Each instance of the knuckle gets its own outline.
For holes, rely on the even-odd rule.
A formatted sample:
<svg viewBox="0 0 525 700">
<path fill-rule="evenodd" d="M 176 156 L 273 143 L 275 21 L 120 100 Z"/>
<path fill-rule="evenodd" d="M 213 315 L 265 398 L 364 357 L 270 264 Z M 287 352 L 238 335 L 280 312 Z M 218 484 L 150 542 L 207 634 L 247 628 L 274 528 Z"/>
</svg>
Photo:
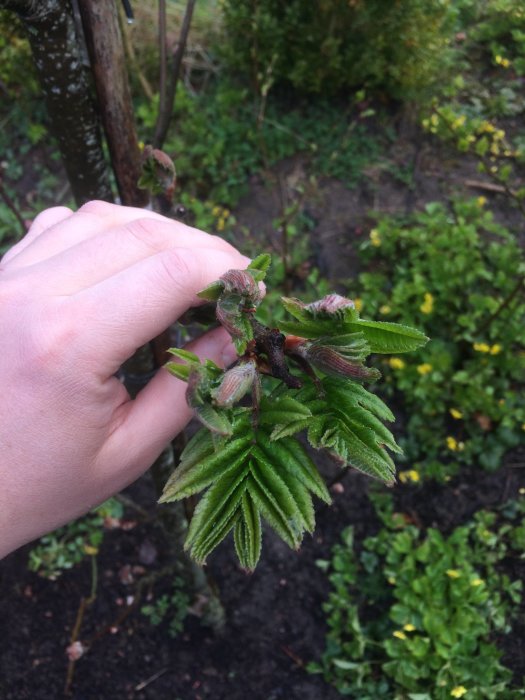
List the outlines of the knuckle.
<svg viewBox="0 0 525 700">
<path fill-rule="evenodd" d="M 116 205 L 107 202 L 102 200 L 91 200 L 82 205 L 77 211 L 81 213 L 86 213 L 99 216 L 104 216 L 108 214 L 113 211 Z"/>
<path fill-rule="evenodd" d="M 153 218 L 142 217 L 134 220 L 126 224 L 125 229 L 132 236 L 143 246 L 153 253 L 156 253 L 166 249 L 168 240 L 165 235 L 160 235 L 156 228 L 156 222 Z"/>
<path fill-rule="evenodd" d="M 76 325 L 69 322 L 69 315 L 62 307 L 58 308 L 54 306 L 40 310 L 35 316 L 35 322 L 31 325 L 26 342 L 25 353 L 34 370 L 47 376 L 64 372 L 65 367 L 65 359 L 70 353 L 70 349 L 74 344 L 77 334 Z"/>
<path fill-rule="evenodd" d="M 194 278 L 199 276 L 199 267 L 196 263 L 195 257 L 193 253 L 187 249 L 181 249 L 175 248 L 166 251 L 160 256 L 161 270 L 161 284 L 172 293 L 174 288 L 179 291 L 186 290 L 188 282 Z"/>
</svg>

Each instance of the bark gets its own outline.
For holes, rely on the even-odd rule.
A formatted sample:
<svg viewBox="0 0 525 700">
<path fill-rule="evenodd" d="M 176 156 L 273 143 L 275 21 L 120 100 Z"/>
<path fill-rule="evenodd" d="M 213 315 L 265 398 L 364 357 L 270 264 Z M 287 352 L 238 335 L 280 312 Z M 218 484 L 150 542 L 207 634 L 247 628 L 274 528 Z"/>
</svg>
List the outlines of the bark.
<svg viewBox="0 0 525 700">
<path fill-rule="evenodd" d="M 88 75 L 83 65 L 71 5 L 67 0 L 42 0 L 35 2 L 24 0 L 0 0 L 0 7 L 15 11 L 21 18 L 27 30 L 38 75 L 44 94 L 50 122 L 50 130 L 57 140 L 66 171 L 76 203 L 80 205 L 91 199 L 113 200 L 107 166 L 103 155 L 100 128 L 96 107 L 91 95 Z"/>
<path fill-rule="evenodd" d="M 125 61 L 125 56 L 118 16 L 118 8 L 115 0 L 82 0 L 79 4 L 99 102 L 99 107 L 122 204 L 141 207 L 148 205 L 149 196 L 145 190 L 139 189 L 137 183 L 141 173 L 141 156 L 137 138 L 133 109 Z"/>
</svg>

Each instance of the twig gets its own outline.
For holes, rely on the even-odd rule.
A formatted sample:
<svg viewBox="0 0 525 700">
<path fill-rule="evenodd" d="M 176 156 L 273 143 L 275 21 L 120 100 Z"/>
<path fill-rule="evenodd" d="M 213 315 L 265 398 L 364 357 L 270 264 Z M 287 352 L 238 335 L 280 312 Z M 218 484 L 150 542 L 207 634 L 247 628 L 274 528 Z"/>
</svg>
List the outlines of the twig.
<svg viewBox="0 0 525 700">
<path fill-rule="evenodd" d="M 154 674 L 144 681 L 135 686 L 135 691 L 141 691 L 153 682 L 166 673 L 169 669 L 169 667 L 166 667 Z"/>
<path fill-rule="evenodd" d="M 136 56 L 132 41 L 130 40 L 129 31 L 122 20 L 122 13 L 119 13 L 119 19 L 124 49 L 131 72 L 135 73 L 140 83 L 144 93 L 148 100 L 153 100 L 154 92 L 149 82 L 141 69 Z"/>
<path fill-rule="evenodd" d="M 504 186 L 493 183 L 486 182 L 474 180 L 465 180 L 464 184 L 468 187 L 479 189 L 502 194 L 507 193 Z"/>
<path fill-rule="evenodd" d="M 176 91 L 181 69 L 184 52 L 190 28 L 194 7 L 197 0 L 188 0 L 187 2 L 179 38 L 174 50 L 170 78 L 166 90 L 166 97 L 163 101 L 163 108 L 159 107 L 159 112 L 153 142 L 155 148 L 161 149 L 164 143 L 173 113 Z M 160 3 L 159 5 L 159 21 L 160 19 Z"/>
<path fill-rule="evenodd" d="M 485 321 L 476 331 L 476 335 L 481 336 L 497 317 L 501 314 L 504 309 L 508 307 L 524 287 L 525 277 L 521 275 L 516 285 L 498 307 Z"/>
<path fill-rule="evenodd" d="M 79 637 L 82 624 L 86 608 L 90 606 L 96 599 L 96 594 L 98 578 L 98 569 L 96 555 L 91 556 L 91 589 L 90 596 L 81 598 L 74 627 L 73 628 L 70 640 L 70 646 L 77 642 Z M 65 685 L 64 690 L 64 695 L 70 695 L 74 675 L 76 660 L 75 658 L 70 658 L 68 665 Z"/>
<path fill-rule="evenodd" d="M 159 111 L 155 137 L 157 137 L 157 131 L 159 127 L 159 122 L 168 109 L 167 103 L 168 99 L 167 70 L 167 46 L 166 23 L 166 4 L 165 0 L 158 0 L 158 31 L 159 53 Z"/>
<path fill-rule="evenodd" d="M 9 195 L 5 188 L 2 176 L 0 174 L 0 196 L 6 205 L 14 215 L 21 227 L 23 236 L 27 232 L 27 228 L 23 218 L 16 205 Z"/>
</svg>

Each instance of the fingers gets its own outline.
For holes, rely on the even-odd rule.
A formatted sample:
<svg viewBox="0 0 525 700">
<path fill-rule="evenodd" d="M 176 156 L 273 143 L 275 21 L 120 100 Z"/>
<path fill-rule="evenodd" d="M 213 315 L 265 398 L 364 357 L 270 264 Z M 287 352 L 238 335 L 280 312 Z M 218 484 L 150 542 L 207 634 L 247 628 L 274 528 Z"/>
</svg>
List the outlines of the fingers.
<svg viewBox="0 0 525 700">
<path fill-rule="evenodd" d="M 55 256 L 28 267 L 23 264 L 22 255 L 14 259 L 6 268 L 11 271 L 18 267 L 16 274 L 20 277 L 26 276 L 31 279 L 31 286 L 37 285 L 44 289 L 46 295 L 68 296 L 88 287 L 92 286 L 148 257 L 173 247 L 202 248 L 215 249 L 237 256 L 237 251 L 229 244 L 220 238 L 166 219 L 162 217 L 159 219 L 141 218 L 130 221 L 123 226 L 113 228 L 102 232 L 60 252 Z"/>
<path fill-rule="evenodd" d="M 20 255 L 32 245 L 41 236 L 50 229 L 73 215 L 72 210 L 67 207 L 54 207 L 44 211 L 37 216 L 24 238 L 9 250 L 3 257 L 2 262 L 5 263 Z"/>
<path fill-rule="evenodd" d="M 110 465 L 109 469 L 114 470 L 116 464 L 121 464 L 123 472 L 116 476 L 122 481 L 117 488 L 121 488 L 141 475 L 154 461 L 164 448 L 185 426 L 193 415 L 185 400 L 186 383 L 169 374 L 165 369 L 161 369 L 150 383 L 142 390 L 134 401 L 129 401 L 121 406 L 116 416 L 116 426 L 101 455 L 101 464 Z M 223 328 L 212 330 L 190 344 L 186 347 L 203 359 L 210 359 L 220 366 L 225 368 L 237 357 L 230 338 Z"/>
<path fill-rule="evenodd" d="M 69 310 L 70 323 L 82 323 L 82 347 L 77 351 L 88 356 L 97 358 L 102 377 L 110 376 L 139 347 L 159 334 L 181 316 L 186 310 L 200 302 L 196 294 L 207 285 L 216 280 L 229 269 L 246 267 L 248 259 L 236 252 L 231 253 L 209 248 L 173 248 L 144 259 L 96 285 L 82 291 L 66 300 L 64 309 Z"/>
<path fill-rule="evenodd" d="M 48 210 L 37 217 L 28 235 L 29 239 L 26 245 L 9 256 L 11 269 L 24 267 L 48 260 L 61 252 L 69 250 L 82 243 L 94 238 L 101 238 L 112 229 L 125 226 L 136 220 L 147 220 L 151 222 L 169 223 L 175 229 L 176 223 L 156 213 L 143 209 L 116 205 L 98 201 L 93 201 L 86 204 L 73 215 L 69 209 L 69 216 L 55 222 L 49 213 L 56 210 Z M 49 220 L 49 227 L 42 229 Z M 78 251 L 77 260 L 81 255 L 82 251 Z M 32 234 L 34 227 L 36 235 Z M 150 230 L 154 229 L 152 223 Z"/>
</svg>

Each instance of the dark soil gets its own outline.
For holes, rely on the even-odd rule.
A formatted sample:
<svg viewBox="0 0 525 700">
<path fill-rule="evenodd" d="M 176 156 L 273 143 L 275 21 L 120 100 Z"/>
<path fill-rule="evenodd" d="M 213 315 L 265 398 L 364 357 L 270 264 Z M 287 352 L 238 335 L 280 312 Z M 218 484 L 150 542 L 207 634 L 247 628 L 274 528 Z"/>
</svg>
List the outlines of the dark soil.
<svg viewBox="0 0 525 700">
<path fill-rule="evenodd" d="M 254 574 L 248 575 L 239 569 L 230 540 L 211 556 L 207 571 L 219 591 L 227 616 L 223 631 L 217 635 L 195 615 L 188 616 L 182 633 L 171 639 L 164 623 L 155 628 L 139 610 L 140 604 L 128 610 L 140 579 L 167 565 L 167 545 L 158 526 L 127 511 L 126 518 L 138 520 L 133 529 L 108 531 L 99 555 L 99 581 L 96 599 L 86 610 L 79 638 L 89 649 L 75 665 L 70 696 L 76 700 L 124 699 L 215 700 L 336 700 L 341 696 L 319 676 L 308 674 L 304 666 L 322 653 L 326 629 L 322 605 L 328 594 L 328 583 L 315 561 L 327 558 L 343 527 L 354 524 L 358 540 L 381 527 L 367 496 L 368 481 L 357 473 L 347 473 L 334 491 L 333 507 L 318 507 L 316 533 L 305 541 L 298 554 L 291 551 L 268 530 L 265 534 L 262 559 Z M 466 184 L 470 180 L 479 180 L 474 163 L 432 145 L 402 121 L 398 129 L 398 138 L 385 158 L 392 166 L 371 165 L 359 187 L 350 191 L 341 182 L 319 177 L 315 194 L 304 205 L 316 225 L 312 234 L 313 264 L 338 288 L 358 272 L 355 242 L 368 233 L 374 219 L 370 211 L 408 214 L 423 207 L 426 202 L 447 199 L 451 192 L 489 197 L 497 217 L 515 229 L 518 219 L 499 196 Z M 63 696 L 69 666 L 66 654 L 82 597 L 90 595 L 91 573 L 87 560 L 52 583 L 27 571 L 27 547 L 5 559 L 0 567 L 0 698 L 4 700 L 52 700 Z M 497 473 L 487 473 L 473 467 L 445 485 L 399 486 L 394 489 L 396 507 L 421 526 L 435 526 L 446 532 L 471 517 L 476 510 L 505 502 L 525 486 L 524 454 L 518 449 Z M 281 181 L 281 193 L 267 183 L 273 179 L 254 178 L 249 193 L 235 213 L 240 225 L 247 225 L 271 241 L 277 237 L 271 222 L 281 213 L 283 183 L 287 193 L 309 174 L 306 160 L 298 158 L 281 163 L 271 175 Z M 519 680 L 525 673 L 525 608 L 511 635 L 499 640 L 507 664 Z M 156 509 L 154 490 L 148 475 L 127 492 L 150 513 Z M 170 590 L 170 578 L 165 576 L 144 592 L 157 596 Z M 521 560 L 507 563 L 510 579 L 523 578 L 525 565 Z M 412 176 L 409 188 L 394 172 L 411 164 Z M 335 477 L 335 467 L 327 463 L 321 466 L 328 479 Z"/>
</svg>

